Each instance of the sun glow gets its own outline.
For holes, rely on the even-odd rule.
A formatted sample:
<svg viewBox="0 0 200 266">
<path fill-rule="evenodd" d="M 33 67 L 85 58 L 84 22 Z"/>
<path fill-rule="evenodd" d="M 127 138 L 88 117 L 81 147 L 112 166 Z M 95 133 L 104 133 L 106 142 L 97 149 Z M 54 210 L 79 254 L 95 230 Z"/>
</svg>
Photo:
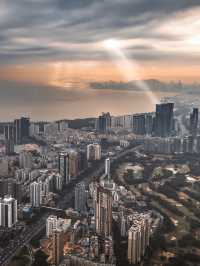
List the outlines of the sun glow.
<svg viewBox="0 0 200 266">
<path fill-rule="evenodd" d="M 126 53 L 124 49 L 121 41 L 116 39 L 107 39 L 109 40 L 104 40 L 102 43 L 103 48 L 106 49 L 109 54 L 114 62 L 115 63 L 125 79 L 128 81 L 137 80 L 137 85 L 141 90 L 142 91 L 146 93 L 150 100 L 154 105 L 159 102 L 159 101 L 148 86 L 142 79 L 142 76 L 140 72 L 140 68 L 136 61 L 132 56 L 130 60 L 129 56 Z"/>
</svg>

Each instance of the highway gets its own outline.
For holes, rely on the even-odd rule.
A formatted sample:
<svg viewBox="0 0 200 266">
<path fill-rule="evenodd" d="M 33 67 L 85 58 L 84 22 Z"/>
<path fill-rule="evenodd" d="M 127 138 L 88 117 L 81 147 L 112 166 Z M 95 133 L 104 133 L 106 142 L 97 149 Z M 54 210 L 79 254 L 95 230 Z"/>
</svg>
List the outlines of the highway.
<svg viewBox="0 0 200 266">
<path fill-rule="evenodd" d="M 4 266 L 8 266 L 14 256 L 18 255 L 17 254 L 24 245 L 28 245 L 31 240 L 36 236 L 44 229 L 45 229 L 47 216 L 48 217 L 51 213 L 50 209 L 46 212 L 45 212 L 39 220 L 33 224 L 26 227 L 22 234 L 14 238 L 12 242 L 5 248 L 3 252 L 0 256 L 0 265 Z M 82 174 L 76 179 L 78 180 L 74 180 L 72 184 L 70 184 L 69 188 L 66 187 L 65 191 L 64 196 L 61 198 L 56 207 L 55 210 L 59 209 L 63 209 L 63 210 L 71 206 L 74 193 L 74 188 L 77 183 L 81 181 L 85 181 L 86 185 L 90 183 L 93 177 L 100 177 L 104 172 L 104 162 L 102 162 L 94 171 L 86 174 Z M 111 162 L 113 162 L 125 156 L 129 153 L 132 152 L 137 151 L 140 146 L 139 146 L 124 150 L 115 156 L 111 158 Z"/>
</svg>

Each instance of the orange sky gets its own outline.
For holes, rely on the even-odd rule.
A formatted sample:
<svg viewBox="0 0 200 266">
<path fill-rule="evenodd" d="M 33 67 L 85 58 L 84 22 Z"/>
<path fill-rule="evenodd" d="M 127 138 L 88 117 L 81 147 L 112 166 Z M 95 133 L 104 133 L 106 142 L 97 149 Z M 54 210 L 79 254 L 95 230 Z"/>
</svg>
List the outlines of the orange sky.
<svg viewBox="0 0 200 266">
<path fill-rule="evenodd" d="M 56 86 L 63 88 L 67 88 L 72 83 L 78 83 L 78 86 L 84 86 L 84 82 L 97 81 L 106 81 L 110 80 L 117 81 L 127 81 L 122 72 L 118 68 L 114 62 L 85 62 L 64 62 L 36 64 L 16 65 L 18 66 L 13 65 L 9 67 L 0 68 L 0 79 L 5 80 L 10 80 L 38 84 Z M 142 64 L 139 65 L 141 77 L 141 79 L 145 79 L 154 78 L 166 81 L 176 80 L 181 80 L 185 82 L 191 83 L 195 81 L 199 81 L 200 65 L 193 65 L 188 67 L 187 65 L 170 65 L 170 63 L 163 64 L 163 62 L 159 64 L 155 64 L 152 62 Z M 129 71 L 122 66 L 123 72 Z M 134 73 L 132 80 L 139 78 L 134 76 Z"/>
</svg>

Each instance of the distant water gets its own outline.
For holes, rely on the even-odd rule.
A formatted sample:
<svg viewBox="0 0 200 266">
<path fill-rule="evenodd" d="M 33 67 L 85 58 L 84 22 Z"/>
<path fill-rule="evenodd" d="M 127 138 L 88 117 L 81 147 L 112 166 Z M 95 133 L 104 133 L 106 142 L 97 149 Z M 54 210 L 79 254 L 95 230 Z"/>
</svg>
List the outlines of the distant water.
<svg viewBox="0 0 200 266">
<path fill-rule="evenodd" d="M 109 90 L 88 90 L 82 91 L 67 91 L 63 92 L 57 91 L 52 94 L 48 92 L 40 94 L 39 90 L 33 93 L 23 94 L 18 93 L 12 94 L 6 94 L 6 98 L 0 95 L 0 121 L 7 121 L 23 115 L 29 116 L 33 120 L 47 120 L 52 121 L 52 120 L 68 118 L 68 119 L 90 117 L 95 117 L 104 111 L 108 111 L 113 115 L 119 115 L 154 111 L 155 107 L 144 92 L 127 91 L 123 90 L 119 91 Z M 169 93 L 157 92 L 156 95 L 158 99 L 160 99 L 165 96 L 170 96 L 174 93 Z"/>
</svg>

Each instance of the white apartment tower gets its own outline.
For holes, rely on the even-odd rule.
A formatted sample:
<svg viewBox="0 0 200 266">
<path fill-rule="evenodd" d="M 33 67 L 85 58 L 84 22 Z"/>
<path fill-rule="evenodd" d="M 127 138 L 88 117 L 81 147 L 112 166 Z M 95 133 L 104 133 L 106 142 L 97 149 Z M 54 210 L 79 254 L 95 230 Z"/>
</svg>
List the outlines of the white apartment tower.
<svg viewBox="0 0 200 266">
<path fill-rule="evenodd" d="M 30 189 L 30 201 L 33 207 L 40 207 L 40 206 L 42 203 L 42 182 L 33 182 L 32 184 L 31 182 Z"/>
<path fill-rule="evenodd" d="M 53 231 L 57 229 L 57 217 L 53 215 L 52 215 L 48 217 L 46 221 L 46 236 L 49 237 L 52 235 Z"/>
<path fill-rule="evenodd" d="M 105 174 L 107 177 L 109 181 L 110 179 L 110 167 L 111 165 L 110 158 L 107 158 L 105 161 Z"/>
<path fill-rule="evenodd" d="M 10 196 L 5 196 L 3 200 L 2 198 L 0 201 L 0 226 L 9 227 L 9 228 L 13 226 L 17 221 L 17 200 L 16 200 Z"/>
</svg>

